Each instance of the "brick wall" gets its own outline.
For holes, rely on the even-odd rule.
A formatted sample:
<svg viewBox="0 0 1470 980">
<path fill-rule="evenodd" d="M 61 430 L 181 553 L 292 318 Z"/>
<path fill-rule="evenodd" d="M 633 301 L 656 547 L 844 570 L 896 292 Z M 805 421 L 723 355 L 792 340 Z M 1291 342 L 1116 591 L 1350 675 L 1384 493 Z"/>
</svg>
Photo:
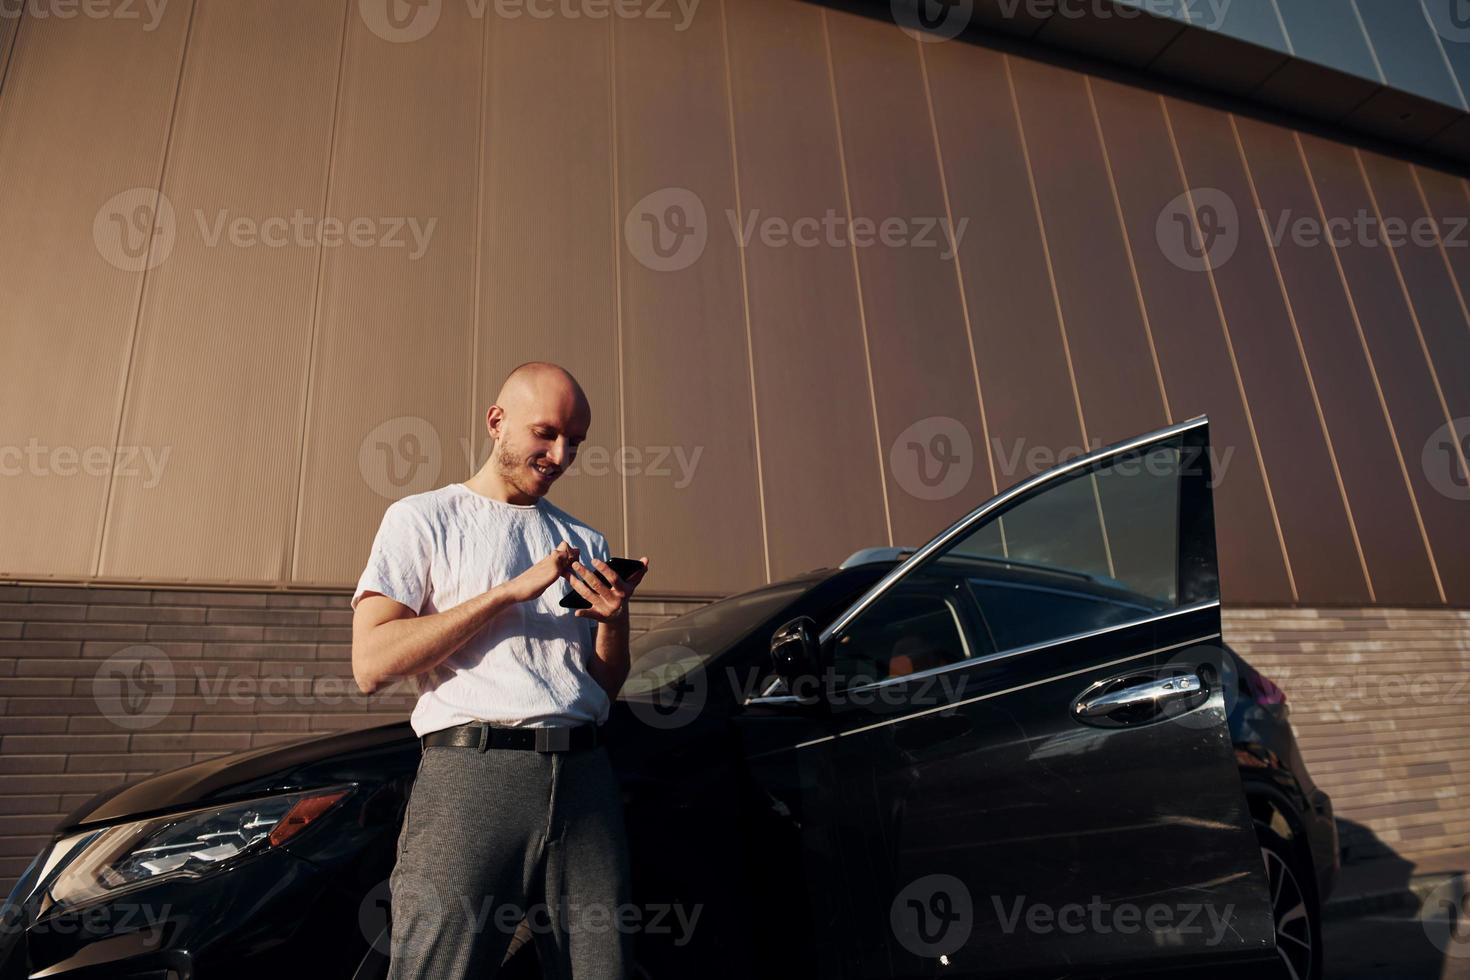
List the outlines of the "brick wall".
<svg viewBox="0 0 1470 980">
<path fill-rule="evenodd" d="M 1343 840 L 1354 860 L 1390 849 L 1405 857 L 1418 858 L 1470 848 L 1470 621 L 1470 611 L 1434 609 L 1301 609 L 1297 610 L 1229 610 L 1225 616 L 1225 636 L 1234 648 L 1286 690 L 1298 739 L 1313 777 L 1333 797 L 1339 817 L 1351 823 L 1343 827 Z"/>
<path fill-rule="evenodd" d="M 410 694 L 386 692 L 367 698 L 357 690 L 350 671 L 350 596 L 344 592 L 314 594 L 0 585 L 0 890 L 8 891 L 60 818 L 99 791 L 150 773 L 273 742 L 404 719 L 413 705 Z M 152 671 L 136 677 L 138 691 L 171 692 L 172 697 L 147 698 L 144 712 L 130 714 L 124 679 L 108 670 L 108 659 L 124 651 L 128 664 L 137 664 L 140 646 Z M 636 633 L 701 602 L 636 600 L 630 619 Z"/>
<path fill-rule="evenodd" d="M 0 585 L 0 888 L 8 890 L 59 818 L 99 791 L 149 773 L 285 739 L 399 720 L 412 708 L 407 694 L 360 695 L 351 679 L 349 597 L 344 593 L 214 592 Z M 1333 796 L 1340 816 L 1365 828 L 1346 837 L 1362 854 L 1385 845 L 1411 858 L 1470 846 L 1470 730 L 1470 610 L 1227 610 L 1226 640 L 1287 690 L 1303 750 L 1317 782 Z M 160 671 L 137 678 L 141 690 L 159 690 L 166 677 L 172 684 L 172 702 L 149 700 L 147 714 L 130 715 L 123 686 L 106 668 L 110 657 L 140 645 L 160 662 Z M 696 601 L 637 601 L 632 614 L 635 632 L 700 604 Z"/>
</svg>

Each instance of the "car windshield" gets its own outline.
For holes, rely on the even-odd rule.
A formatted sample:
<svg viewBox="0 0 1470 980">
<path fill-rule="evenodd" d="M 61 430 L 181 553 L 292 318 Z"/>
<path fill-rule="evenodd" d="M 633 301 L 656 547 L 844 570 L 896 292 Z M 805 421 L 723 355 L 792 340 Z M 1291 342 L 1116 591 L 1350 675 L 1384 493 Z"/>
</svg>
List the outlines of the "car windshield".
<svg viewBox="0 0 1470 980">
<path fill-rule="evenodd" d="M 622 694 L 643 695 L 672 683 L 746 637 L 750 632 L 801 596 L 813 583 L 811 579 L 801 579 L 741 594 L 717 601 L 658 626 L 634 639 L 630 647 L 631 667 Z"/>
</svg>

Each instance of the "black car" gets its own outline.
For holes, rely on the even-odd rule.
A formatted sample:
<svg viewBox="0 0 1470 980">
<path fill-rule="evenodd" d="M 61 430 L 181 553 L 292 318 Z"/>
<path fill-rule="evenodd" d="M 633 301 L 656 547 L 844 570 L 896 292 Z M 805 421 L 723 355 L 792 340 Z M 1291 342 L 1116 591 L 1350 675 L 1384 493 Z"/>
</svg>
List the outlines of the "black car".
<svg viewBox="0 0 1470 980">
<path fill-rule="evenodd" d="M 1287 719 L 1285 695 L 1222 644 L 1207 431 L 1203 418 L 1078 458 L 1000 494 L 917 550 L 865 549 L 842 564 L 722 600 L 653 629 L 635 642 L 633 670 L 605 728 L 623 787 L 632 856 L 638 970 L 643 977 L 1100 977 L 1217 970 L 1236 976 L 1257 968 L 1302 979 L 1321 976 L 1320 906 L 1337 868 L 1331 801 L 1308 778 Z M 154 776 L 102 795 L 67 818 L 9 897 L 0 978 L 383 977 L 388 955 L 388 887 L 400 823 L 422 750 L 405 722 L 229 756 Z M 514 943 L 503 976 L 537 977 L 534 942 Z"/>
</svg>

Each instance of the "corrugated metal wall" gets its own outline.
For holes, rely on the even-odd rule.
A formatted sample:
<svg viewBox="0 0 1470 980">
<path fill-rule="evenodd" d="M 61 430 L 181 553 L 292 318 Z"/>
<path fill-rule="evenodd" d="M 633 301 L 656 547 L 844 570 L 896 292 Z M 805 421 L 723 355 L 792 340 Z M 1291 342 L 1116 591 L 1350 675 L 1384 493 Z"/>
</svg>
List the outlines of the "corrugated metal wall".
<svg viewBox="0 0 1470 980">
<path fill-rule="evenodd" d="M 317 587 L 351 584 L 389 498 L 464 478 L 484 455 L 482 415 L 506 370 L 531 357 L 564 362 L 589 390 L 595 417 L 582 460 L 551 497 L 607 533 L 614 551 L 655 555 L 649 593 L 719 594 L 831 562 L 866 544 L 918 543 L 986 497 L 1064 453 L 1208 411 L 1224 468 L 1218 505 L 1225 599 L 1235 603 L 1470 605 L 1470 507 L 1435 468 L 1434 435 L 1470 415 L 1470 254 L 1445 236 L 1411 247 L 1269 245 L 1275 218 L 1438 218 L 1441 232 L 1470 214 L 1470 191 L 1461 178 L 1063 65 L 958 42 L 920 43 L 888 22 L 787 0 L 710 0 L 669 18 L 496 18 L 493 6 L 444 0 L 431 23 L 394 24 L 356 0 L 196 0 L 165 5 L 161 21 L 24 19 L 0 96 L 0 465 L 0 576 L 17 579 Z M 1168 234 L 1174 212 L 1217 218 L 1224 202 L 1231 256 L 1195 266 Z M 857 218 L 894 233 L 863 248 L 825 240 Z M 1450 429 L 1450 477 L 1464 477 L 1463 430 Z"/>
</svg>

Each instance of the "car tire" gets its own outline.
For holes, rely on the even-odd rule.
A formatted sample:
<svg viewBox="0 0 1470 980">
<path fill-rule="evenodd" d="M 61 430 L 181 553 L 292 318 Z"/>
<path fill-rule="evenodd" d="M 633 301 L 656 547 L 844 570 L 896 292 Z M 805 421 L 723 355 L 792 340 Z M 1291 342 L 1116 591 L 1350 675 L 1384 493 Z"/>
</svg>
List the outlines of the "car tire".
<svg viewBox="0 0 1470 980">
<path fill-rule="evenodd" d="M 1321 914 L 1310 868 L 1290 843 L 1265 824 L 1257 821 L 1256 832 L 1265 868 L 1275 930 L 1276 949 L 1283 966 L 1281 976 L 1296 980 L 1321 980 L 1323 973 L 1323 954 Z"/>
</svg>

